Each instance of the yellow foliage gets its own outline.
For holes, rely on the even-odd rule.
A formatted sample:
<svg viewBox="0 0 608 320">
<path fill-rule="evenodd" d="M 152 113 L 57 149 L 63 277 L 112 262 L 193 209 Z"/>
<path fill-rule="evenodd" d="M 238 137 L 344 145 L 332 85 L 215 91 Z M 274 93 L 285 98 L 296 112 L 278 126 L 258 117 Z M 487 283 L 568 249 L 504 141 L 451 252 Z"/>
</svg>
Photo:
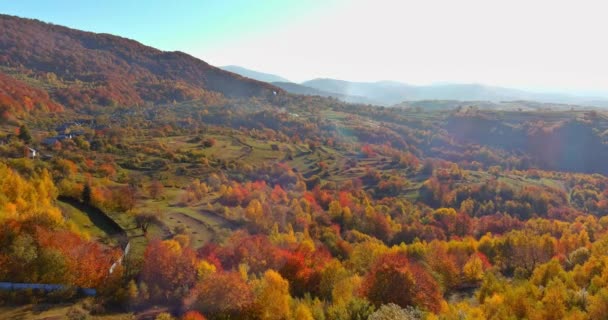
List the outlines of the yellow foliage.
<svg viewBox="0 0 608 320">
<path fill-rule="evenodd" d="M 352 300 L 354 296 L 358 291 L 361 285 L 362 279 L 358 276 L 353 276 L 346 278 L 342 279 L 336 283 L 332 290 L 332 301 L 336 304 L 345 304 Z"/>
<path fill-rule="evenodd" d="M 555 280 L 550 282 L 548 286 L 545 290 L 544 296 L 542 300 L 544 307 L 543 307 L 545 319 L 563 319 L 566 313 L 567 291 L 566 286 L 559 280 Z"/>
<path fill-rule="evenodd" d="M 466 263 L 463 268 L 463 272 L 466 280 L 475 282 L 483 279 L 483 263 L 477 254 L 473 254 Z"/>
<path fill-rule="evenodd" d="M 353 245 L 353 250 L 350 258 L 347 264 L 360 274 L 363 274 L 369 270 L 378 257 L 388 252 L 389 248 L 381 242 L 376 240 L 371 240 L 363 242 Z"/>
<path fill-rule="evenodd" d="M 279 273 L 273 270 L 267 270 L 260 282 L 259 287 L 257 291 L 256 300 L 260 317 L 262 319 L 281 320 L 290 318 L 290 307 L 289 307 L 291 298 L 289 294 L 289 284 L 287 280 L 283 279 Z"/>
<path fill-rule="evenodd" d="M 41 215 L 46 217 L 50 222 L 58 225 L 63 223 L 63 218 L 60 210 L 53 206 L 53 203 L 56 198 L 58 193 L 57 189 L 54 185 L 48 171 L 44 170 L 38 175 L 28 179 L 24 178 L 5 164 L 0 162 L 0 219 L 17 219 L 22 220 Z"/>
<path fill-rule="evenodd" d="M 171 252 L 177 255 L 180 253 L 182 248 L 179 242 L 175 240 L 164 240 L 163 243 Z"/>
<path fill-rule="evenodd" d="M 497 294 L 495 294 L 490 297 L 486 299 L 482 307 L 484 315 L 486 319 L 507 319 L 511 316 L 508 311 L 504 306 L 504 296 Z"/>
<path fill-rule="evenodd" d="M 216 266 L 210 263 L 205 260 L 201 260 L 196 266 L 198 279 L 203 279 L 212 274 L 216 272 Z"/>
<path fill-rule="evenodd" d="M 444 312 L 440 315 L 439 319 L 446 320 L 458 320 L 462 319 L 473 320 L 483 320 L 487 319 L 485 316 L 483 311 L 478 307 L 474 307 L 465 302 L 450 305 L 449 310 Z M 432 317 L 436 317 L 433 314 Z M 429 319 L 434 319 L 432 318 L 426 318 Z"/>
<path fill-rule="evenodd" d="M 296 320 L 314 320 L 313 316 L 310 310 L 306 305 L 302 303 L 298 303 L 295 309 L 293 319 Z"/>
<path fill-rule="evenodd" d="M 190 238 L 188 235 L 181 234 L 177 235 L 172 239 L 178 242 L 182 248 L 191 246 L 190 245 Z"/>
</svg>

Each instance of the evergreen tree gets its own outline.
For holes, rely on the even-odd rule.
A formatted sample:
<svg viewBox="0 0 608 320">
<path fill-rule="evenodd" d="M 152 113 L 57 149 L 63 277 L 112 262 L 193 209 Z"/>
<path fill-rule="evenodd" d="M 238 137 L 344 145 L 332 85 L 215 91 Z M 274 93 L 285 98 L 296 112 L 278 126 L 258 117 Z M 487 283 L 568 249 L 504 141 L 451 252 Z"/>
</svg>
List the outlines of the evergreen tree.
<svg viewBox="0 0 608 320">
<path fill-rule="evenodd" d="M 32 137 L 28 127 L 24 124 L 22 124 L 19 129 L 19 131 L 18 138 L 25 142 L 26 143 L 31 143 L 32 139 Z"/>
<path fill-rule="evenodd" d="M 89 204 L 91 201 L 91 188 L 89 184 L 87 182 L 84 186 L 82 194 L 82 201 L 87 204 Z"/>
</svg>

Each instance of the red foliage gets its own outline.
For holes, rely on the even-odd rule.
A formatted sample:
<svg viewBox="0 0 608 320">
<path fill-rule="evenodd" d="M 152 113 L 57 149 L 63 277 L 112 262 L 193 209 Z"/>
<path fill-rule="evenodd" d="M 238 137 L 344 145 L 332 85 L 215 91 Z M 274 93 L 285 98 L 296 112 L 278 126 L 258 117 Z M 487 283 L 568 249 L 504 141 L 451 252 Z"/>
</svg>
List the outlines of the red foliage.
<svg viewBox="0 0 608 320">
<path fill-rule="evenodd" d="M 505 214 L 494 214 L 479 218 L 477 224 L 477 231 L 480 236 L 489 232 L 493 234 L 502 234 L 509 231 L 513 230 L 517 230 L 523 228 L 524 223 L 517 219 Z"/>
<path fill-rule="evenodd" d="M 273 189 L 273 190 L 271 194 L 271 199 L 275 202 L 286 202 L 287 200 L 287 194 L 280 185 L 277 184 Z"/>
<path fill-rule="evenodd" d="M 238 272 L 218 272 L 213 276 L 207 278 L 198 285 L 191 293 L 191 297 L 184 301 L 184 305 L 200 311 L 204 314 L 213 315 L 217 318 L 234 319 L 243 319 L 250 312 L 254 302 L 254 295 L 252 289 Z"/>
<path fill-rule="evenodd" d="M 307 292 L 317 296 L 319 289 L 323 267 L 331 260 L 331 255 L 325 248 L 317 248 L 314 252 L 309 252 L 301 248 L 299 248 L 294 251 L 285 250 L 281 251 L 284 262 L 283 266 L 279 269 L 279 273 L 290 282 L 290 290 L 293 295 L 301 297 Z"/>
<path fill-rule="evenodd" d="M 112 263 L 116 261 L 118 257 L 117 251 L 104 248 L 99 244 L 95 242 L 85 241 L 77 235 L 68 231 L 50 230 L 40 227 L 36 227 L 36 235 L 39 245 L 43 247 L 56 249 L 63 255 L 67 262 L 70 277 L 73 284 L 82 287 L 98 287 L 104 280 Z"/>
<path fill-rule="evenodd" d="M 196 280 L 195 255 L 193 251 L 189 248 L 185 248 L 181 249 L 172 247 L 166 242 L 158 240 L 154 240 L 149 243 L 144 254 L 144 261 L 141 273 L 141 278 L 150 287 L 157 286 L 163 299 L 169 300 L 177 293 L 179 288 L 184 287 L 188 288 L 193 286 Z"/>
<path fill-rule="evenodd" d="M 11 77 L 0 72 L 0 115 L 3 119 L 11 115 L 19 115 L 31 112 L 35 110 L 56 112 L 63 111 L 63 106 L 51 99 L 45 91 L 32 87 L 25 83 Z"/>
<path fill-rule="evenodd" d="M 372 302 L 377 305 L 390 303 L 394 303 L 403 307 L 410 306 L 420 306 L 436 313 L 440 308 L 440 304 L 442 299 L 438 284 L 433 278 L 422 266 L 415 262 L 411 262 L 404 254 L 396 253 L 394 254 L 387 254 L 379 258 L 373 266 L 364 280 L 362 287 L 363 294 Z"/>
<path fill-rule="evenodd" d="M 374 151 L 372 146 L 367 144 L 361 147 L 361 152 L 365 155 L 370 158 L 376 156 L 376 152 Z"/>
<path fill-rule="evenodd" d="M 71 29 L 34 20 L 25 19 L 3 15 L 0 19 L 0 48 L 7 48 L 0 53 L 0 63 L 4 66 L 24 68 L 28 73 L 38 73 L 41 77 L 53 73 L 49 78 L 51 83 L 67 80 L 71 85 L 76 80 L 81 81 L 66 88 L 59 87 L 55 94 L 59 100 L 73 107 L 92 104 L 107 105 L 140 105 L 145 101 L 160 103 L 198 99 L 202 100 L 207 104 L 219 104 L 224 102 L 223 96 L 230 97 L 272 96 L 274 91 L 282 91 L 268 84 L 244 78 L 211 66 L 206 63 L 184 53 L 178 52 L 163 52 L 127 39 L 106 34 L 98 34 Z"/>
<path fill-rule="evenodd" d="M 339 201 L 341 206 L 343 207 L 347 207 L 351 208 L 353 207 L 353 203 L 351 194 L 348 192 L 344 191 L 340 191 L 339 194 Z"/>
<path fill-rule="evenodd" d="M 198 312 L 193 310 L 187 312 L 182 316 L 182 320 L 206 320 L 206 318 Z"/>
<path fill-rule="evenodd" d="M 270 242 L 266 236 L 260 235 L 251 236 L 240 233 L 237 233 L 230 239 L 229 244 L 217 251 L 217 255 L 223 267 L 228 270 L 237 268 L 240 263 L 245 263 L 249 266 L 252 273 L 260 274 L 269 269 L 278 269 L 282 263 L 282 258 L 276 247 Z"/>
</svg>

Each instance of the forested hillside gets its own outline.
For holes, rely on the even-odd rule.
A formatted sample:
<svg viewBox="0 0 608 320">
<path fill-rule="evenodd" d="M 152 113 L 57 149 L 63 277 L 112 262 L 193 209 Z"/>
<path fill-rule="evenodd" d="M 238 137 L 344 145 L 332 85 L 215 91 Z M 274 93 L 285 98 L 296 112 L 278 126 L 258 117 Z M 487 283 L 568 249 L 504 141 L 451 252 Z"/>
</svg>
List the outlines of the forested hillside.
<svg viewBox="0 0 608 320">
<path fill-rule="evenodd" d="M 62 111 L 64 107 L 52 99 L 46 91 L 33 87 L 23 82 L 6 75 L 0 72 L 0 119 L 8 119 L 16 115 L 24 115 L 35 111 L 58 112 Z"/>
<path fill-rule="evenodd" d="M 100 105 L 141 105 L 147 102 L 154 103 L 202 99 L 211 104 L 220 102 L 222 98 L 261 96 L 267 97 L 280 90 L 270 85 L 239 76 L 222 70 L 181 52 L 164 52 L 141 44 L 135 41 L 107 34 L 98 34 L 71 29 L 38 21 L 4 15 L 0 15 L 0 65 L 5 73 L 16 74 L 34 83 L 42 82 L 52 97 L 61 103 L 73 107 L 95 104 Z"/>
</svg>

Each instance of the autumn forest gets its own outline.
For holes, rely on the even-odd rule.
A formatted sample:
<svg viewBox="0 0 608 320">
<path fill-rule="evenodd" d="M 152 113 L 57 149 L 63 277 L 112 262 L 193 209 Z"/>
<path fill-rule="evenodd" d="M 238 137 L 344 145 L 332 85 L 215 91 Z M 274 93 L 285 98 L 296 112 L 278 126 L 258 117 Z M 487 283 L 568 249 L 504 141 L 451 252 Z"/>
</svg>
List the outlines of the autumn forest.
<svg viewBox="0 0 608 320">
<path fill-rule="evenodd" d="M 336 98 L 293 94 L 274 86 L 227 72 L 181 52 L 164 52 L 124 38 L 76 30 L 0 14 L 0 285 L 0 317 L 20 319 L 42 314 L 53 319 L 446 319 L 608 319 L 608 113 L 599 109 L 551 107 L 531 108 L 528 102 L 513 102 L 517 107 L 504 110 L 487 109 L 475 103 L 445 109 L 440 101 L 426 101 L 438 108 L 414 106 L 385 107 L 343 102 Z M 57 287 L 20 288 L 14 284 L 43 284 Z"/>
</svg>

